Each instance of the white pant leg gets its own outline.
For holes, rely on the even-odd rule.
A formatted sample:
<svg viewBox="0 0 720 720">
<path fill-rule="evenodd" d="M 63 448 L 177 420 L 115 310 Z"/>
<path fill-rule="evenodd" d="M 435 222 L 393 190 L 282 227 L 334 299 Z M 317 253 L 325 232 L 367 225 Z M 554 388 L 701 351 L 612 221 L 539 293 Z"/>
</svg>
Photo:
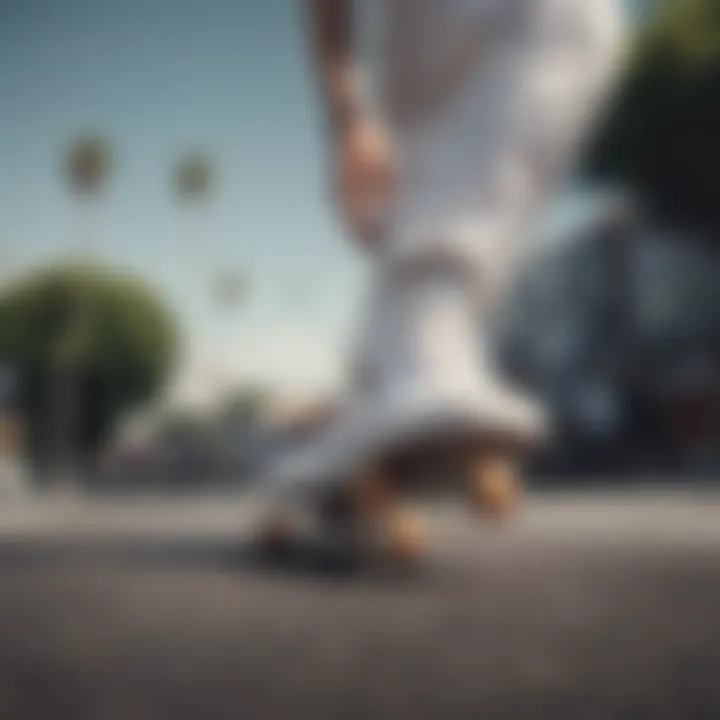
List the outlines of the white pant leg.
<svg viewBox="0 0 720 720">
<path fill-rule="evenodd" d="M 486 48 L 465 58 L 472 65 L 461 72 L 462 82 L 448 93 L 435 98 L 439 104 L 412 120 L 396 119 L 394 128 L 404 168 L 400 194 L 386 235 L 385 262 L 397 262 L 426 252 L 458 255 L 490 278 L 512 263 L 518 246 L 543 203 L 556 191 L 594 117 L 617 68 L 622 36 L 618 0 L 506 0 L 500 4 L 486 0 L 449 0 L 424 7 L 425 23 L 440 19 L 453 13 L 464 20 Z M 424 47 L 417 47 L 418 62 L 404 61 L 405 72 L 413 77 L 422 66 Z M 456 62 L 450 42 L 436 42 L 438 52 L 447 54 L 446 66 Z M 438 23 L 439 32 L 460 33 L 458 23 Z M 407 16 L 413 13 L 410 0 L 394 0 L 404 5 Z M 393 85 L 400 93 L 405 83 L 396 76 Z M 471 23 L 473 5 L 480 21 Z M 432 37 L 433 27 L 417 37 Z M 408 84 L 418 84 L 417 78 L 408 77 Z M 498 22 L 498 7 L 506 11 Z M 490 28 L 483 27 L 484 16 Z"/>
<path fill-rule="evenodd" d="M 276 487 L 306 489 L 338 482 L 396 442 L 450 428 L 463 433 L 502 433 L 524 441 L 542 432 L 542 419 L 535 406 L 506 388 L 496 376 L 485 351 L 486 330 L 476 312 L 476 300 L 490 298 L 511 269 L 517 246 L 538 208 L 552 192 L 592 117 L 614 67 L 618 43 L 617 0 L 394 0 L 412 14 L 414 2 L 424 9 L 430 34 L 443 27 L 454 33 L 464 22 L 432 24 L 433 13 L 459 13 L 468 19 L 475 9 L 512 10 L 501 20 L 504 24 L 486 53 L 462 55 L 477 64 L 462 71 L 459 84 L 440 96 L 440 105 L 423 118 L 394 124 L 404 167 L 403 187 L 377 258 L 376 281 L 356 350 L 357 381 L 341 417 L 326 436 L 276 473 Z M 417 52 L 453 52 L 453 36 L 438 44 L 416 42 Z M 421 72 L 422 63 L 404 58 L 409 73 Z"/>
</svg>

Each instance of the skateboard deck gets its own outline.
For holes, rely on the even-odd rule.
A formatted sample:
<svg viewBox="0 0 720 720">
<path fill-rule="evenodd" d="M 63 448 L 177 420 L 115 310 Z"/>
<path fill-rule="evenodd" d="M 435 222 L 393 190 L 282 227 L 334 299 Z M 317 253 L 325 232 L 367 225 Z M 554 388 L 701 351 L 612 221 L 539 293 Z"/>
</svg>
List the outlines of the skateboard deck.
<svg viewBox="0 0 720 720">
<path fill-rule="evenodd" d="M 517 511 L 522 497 L 519 458 L 524 445 L 517 440 L 495 434 L 472 433 L 467 428 L 465 432 L 449 432 L 426 435 L 419 433 L 380 445 L 366 459 L 366 465 L 357 464 L 334 477 L 314 484 L 306 482 L 281 501 L 273 503 L 259 526 L 258 539 L 260 547 L 271 555 L 283 554 L 308 526 L 321 533 L 329 543 L 342 544 L 354 555 L 414 564 L 424 557 L 430 546 L 430 528 L 423 514 L 412 508 L 417 501 L 454 497 L 466 502 L 472 514 L 479 518 L 498 520 L 505 519 Z M 305 523 L 297 520 L 298 515 L 304 516 Z"/>
</svg>

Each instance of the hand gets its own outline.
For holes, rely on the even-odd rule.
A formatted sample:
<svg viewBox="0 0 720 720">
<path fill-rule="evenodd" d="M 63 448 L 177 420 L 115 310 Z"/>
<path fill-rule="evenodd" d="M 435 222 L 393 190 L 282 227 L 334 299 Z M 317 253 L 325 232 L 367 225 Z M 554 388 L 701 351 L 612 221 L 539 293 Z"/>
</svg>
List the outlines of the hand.
<svg viewBox="0 0 720 720">
<path fill-rule="evenodd" d="M 341 217 L 355 237 L 366 247 L 371 247 L 379 241 L 396 185 L 396 163 L 391 140 L 382 122 L 371 114 L 363 114 L 347 123 L 337 133 L 335 152 L 335 197 Z"/>
</svg>

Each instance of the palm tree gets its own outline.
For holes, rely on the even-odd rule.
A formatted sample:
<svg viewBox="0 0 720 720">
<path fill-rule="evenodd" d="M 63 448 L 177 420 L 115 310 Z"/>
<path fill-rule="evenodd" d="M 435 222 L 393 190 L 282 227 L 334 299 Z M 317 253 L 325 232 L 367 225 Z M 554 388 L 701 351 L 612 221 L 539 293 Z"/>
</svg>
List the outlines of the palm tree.
<svg viewBox="0 0 720 720">
<path fill-rule="evenodd" d="M 214 288 L 215 298 L 220 309 L 224 310 L 237 308 L 243 306 L 249 295 L 250 289 L 249 281 L 245 274 L 239 270 L 226 270 L 218 273 L 215 279 L 215 284 Z"/>
<path fill-rule="evenodd" d="M 201 153 L 194 151 L 183 156 L 177 164 L 174 171 L 174 186 L 179 198 L 198 204 L 207 201 L 213 189 L 214 175 L 213 166 L 209 158 Z"/>
<path fill-rule="evenodd" d="M 65 175 L 71 189 L 79 195 L 86 198 L 96 196 L 104 190 L 109 177 L 112 160 L 111 150 L 105 139 L 96 135 L 82 136 L 72 143 L 65 157 L 64 168 Z"/>
<path fill-rule="evenodd" d="M 51 412 L 55 452 L 55 471 L 64 481 L 78 474 L 80 457 L 76 457 L 76 437 L 81 420 L 80 416 L 79 387 L 81 367 L 90 321 L 91 307 L 87 299 L 83 272 L 78 272 L 74 308 L 65 331 L 62 335 L 54 358 L 55 372 L 53 399 Z M 63 159 L 62 172 L 70 191 L 79 199 L 86 203 L 95 202 L 105 189 L 109 178 L 112 164 L 112 152 L 109 144 L 101 135 L 82 135 L 71 143 Z M 84 242 L 95 245 L 96 238 L 85 237 Z"/>
</svg>

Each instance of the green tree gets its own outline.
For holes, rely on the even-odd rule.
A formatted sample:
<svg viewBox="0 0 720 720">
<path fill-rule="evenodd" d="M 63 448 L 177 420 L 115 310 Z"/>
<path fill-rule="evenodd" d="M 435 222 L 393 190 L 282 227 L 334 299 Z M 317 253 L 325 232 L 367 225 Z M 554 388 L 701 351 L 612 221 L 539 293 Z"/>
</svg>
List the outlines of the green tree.
<svg viewBox="0 0 720 720">
<path fill-rule="evenodd" d="M 678 229 L 690 230 L 712 239 L 720 233 L 720 3 L 716 0 L 664 0 L 641 28 L 626 76 L 589 153 L 586 168 L 590 178 L 619 182 L 634 189 L 651 213 L 658 219 Z"/>
<path fill-rule="evenodd" d="M 77 406 L 78 427 L 73 449 L 83 460 L 92 461 L 122 412 L 151 398 L 161 385 L 174 361 L 177 345 L 175 325 L 159 299 L 137 279 L 94 267 L 54 266 L 37 272 L 8 286 L 0 299 L 0 362 L 14 369 L 20 377 L 20 409 L 27 421 L 33 455 L 39 463 L 48 463 L 53 451 L 53 416 L 58 374 L 72 377 L 73 394 L 67 400 Z"/>
</svg>

